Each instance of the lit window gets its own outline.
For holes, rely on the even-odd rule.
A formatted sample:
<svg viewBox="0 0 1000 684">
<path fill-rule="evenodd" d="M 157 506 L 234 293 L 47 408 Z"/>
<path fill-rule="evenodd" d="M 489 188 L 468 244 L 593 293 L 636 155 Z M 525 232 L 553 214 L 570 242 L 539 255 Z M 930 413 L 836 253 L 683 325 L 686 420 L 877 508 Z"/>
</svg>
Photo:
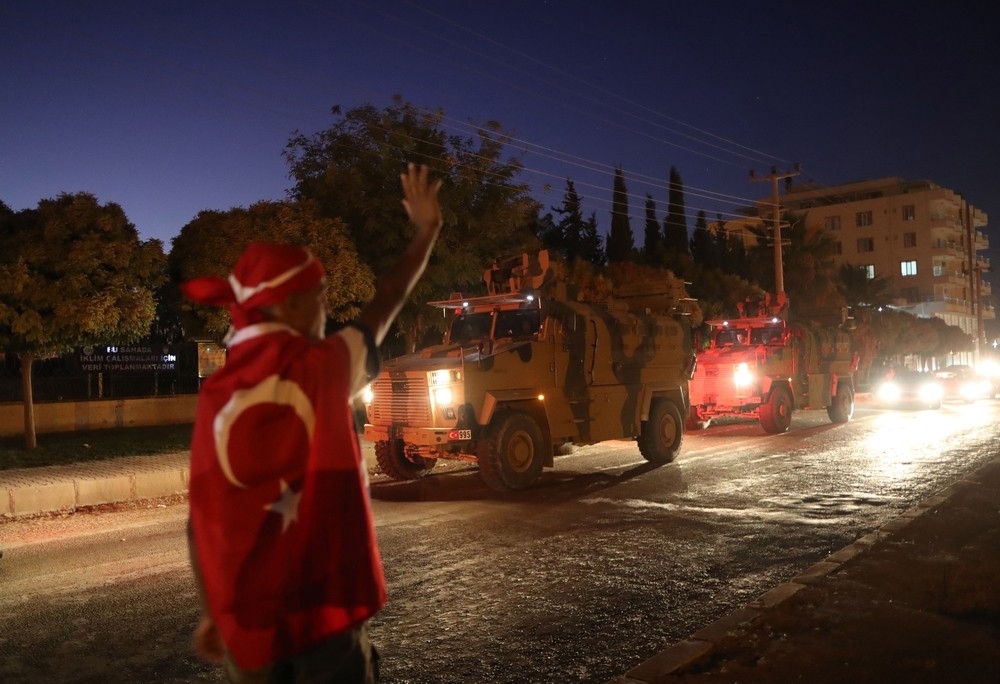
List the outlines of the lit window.
<svg viewBox="0 0 1000 684">
<path fill-rule="evenodd" d="M 870 226 L 873 222 L 872 211 L 868 210 L 870 211 L 858 212 L 856 214 L 856 226 L 859 227 Z"/>
<path fill-rule="evenodd" d="M 908 261 L 904 261 L 900 263 L 902 276 L 913 276 L 917 275 L 917 264 L 916 260 L 912 260 Z"/>
<path fill-rule="evenodd" d="M 871 280 L 876 277 L 875 266 L 871 264 L 867 264 L 860 267 L 864 273 L 867 279 Z"/>
</svg>

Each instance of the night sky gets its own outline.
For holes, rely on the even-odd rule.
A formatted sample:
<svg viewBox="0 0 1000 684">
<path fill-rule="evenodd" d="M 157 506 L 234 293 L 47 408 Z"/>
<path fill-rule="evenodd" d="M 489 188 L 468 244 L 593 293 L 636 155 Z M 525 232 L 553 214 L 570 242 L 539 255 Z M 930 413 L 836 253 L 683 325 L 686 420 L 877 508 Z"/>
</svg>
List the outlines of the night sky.
<svg viewBox="0 0 1000 684">
<path fill-rule="evenodd" d="M 888 176 L 930 180 L 962 193 L 970 203 L 1000 220 L 1000 57 L 989 3 L 842 2 L 804 3 L 524 0 L 509 1 L 235 2 L 0 1 L 0 199 L 16 211 L 63 192 L 85 191 L 122 206 L 143 237 L 168 241 L 202 209 L 224 209 L 284 197 L 291 184 L 282 152 L 294 132 L 313 134 L 332 124 L 331 106 L 388 105 L 395 94 L 422 108 L 444 110 L 448 132 L 467 135 L 474 124 L 496 119 L 514 138 L 510 151 L 526 165 L 522 178 L 547 208 L 561 204 L 567 178 L 572 179 L 603 233 L 609 229 L 613 168 L 621 165 L 629 191 L 633 233 L 641 244 L 646 193 L 654 195 L 661 221 L 666 211 L 668 172 L 673 165 L 681 174 L 690 226 L 698 210 L 727 215 L 769 193 L 769 184 L 748 181 L 750 168 L 762 174 L 801 163 L 800 180 L 828 185 Z M 1000 264 L 1000 235 L 988 229 L 995 264 Z"/>
</svg>

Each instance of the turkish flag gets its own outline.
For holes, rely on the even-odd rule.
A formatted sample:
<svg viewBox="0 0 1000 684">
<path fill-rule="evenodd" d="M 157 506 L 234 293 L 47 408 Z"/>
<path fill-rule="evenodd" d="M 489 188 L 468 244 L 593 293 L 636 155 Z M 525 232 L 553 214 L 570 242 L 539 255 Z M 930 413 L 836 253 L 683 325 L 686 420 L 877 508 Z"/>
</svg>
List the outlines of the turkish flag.
<svg viewBox="0 0 1000 684">
<path fill-rule="evenodd" d="M 192 528 L 209 610 L 235 663 L 250 670 L 301 652 L 329 636 L 361 624 L 384 605 L 386 592 L 362 463 L 349 400 L 352 390 L 352 355 L 366 354 L 360 335 L 338 335 L 314 344 L 278 325 L 262 324 L 246 327 L 232 343 L 226 365 L 206 380 L 200 396 L 192 445 L 190 499 Z"/>
</svg>

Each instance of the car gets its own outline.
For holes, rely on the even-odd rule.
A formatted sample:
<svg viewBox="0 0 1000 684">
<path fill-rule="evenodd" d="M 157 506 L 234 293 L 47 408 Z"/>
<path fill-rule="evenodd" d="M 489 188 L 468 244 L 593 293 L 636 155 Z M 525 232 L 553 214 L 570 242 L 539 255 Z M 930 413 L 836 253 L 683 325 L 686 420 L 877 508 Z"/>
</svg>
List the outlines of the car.
<svg viewBox="0 0 1000 684">
<path fill-rule="evenodd" d="M 944 392 L 942 386 L 932 374 L 903 368 L 890 371 L 875 389 L 875 397 L 878 404 L 884 408 L 924 408 L 937 409 L 941 407 Z"/>
<path fill-rule="evenodd" d="M 934 372 L 935 376 L 943 388 L 943 400 L 948 401 L 961 401 L 969 403 L 978 399 L 991 397 L 993 393 L 992 383 L 972 367 L 967 365 L 952 365 Z"/>
</svg>

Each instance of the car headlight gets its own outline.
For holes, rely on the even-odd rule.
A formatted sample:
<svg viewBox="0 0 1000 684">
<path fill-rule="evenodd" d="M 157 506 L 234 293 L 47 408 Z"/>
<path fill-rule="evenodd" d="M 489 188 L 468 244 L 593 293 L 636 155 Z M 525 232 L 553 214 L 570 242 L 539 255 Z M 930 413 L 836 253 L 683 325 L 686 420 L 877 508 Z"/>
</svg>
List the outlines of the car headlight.
<svg viewBox="0 0 1000 684">
<path fill-rule="evenodd" d="M 1000 364 L 992 360 L 986 360 L 981 362 L 977 368 L 978 373 L 983 376 L 989 378 L 995 378 L 1000 377 Z"/>
<path fill-rule="evenodd" d="M 892 403 L 896 402 L 900 399 L 901 393 L 901 389 L 896 383 L 890 382 L 885 382 L 878 388 L 878 397 L 882 402 Z"/>
<path fill-rule="evenodd" d="M 921 399 L 929 402 L 933 402 L 941 399 L 943 392 L 941 385 L 934 383 L 926 383 L 919 388 L 919 395 Z"/>
<path fill-rule="evenodd" d="M 988 396 L 990 389 L 990 385 L 988 381 L 977 380 L 964 383 L 960 389 L 960 393 L 963 398 L 970 400 Z"/>
<path fill-rule="evenodd" d="M 738 363 L 734 369 L 734 383 L 737 388 L 746 388 L 753 384 L 755 378 L 753 372 L 746 363 Z"/>
</svg>

